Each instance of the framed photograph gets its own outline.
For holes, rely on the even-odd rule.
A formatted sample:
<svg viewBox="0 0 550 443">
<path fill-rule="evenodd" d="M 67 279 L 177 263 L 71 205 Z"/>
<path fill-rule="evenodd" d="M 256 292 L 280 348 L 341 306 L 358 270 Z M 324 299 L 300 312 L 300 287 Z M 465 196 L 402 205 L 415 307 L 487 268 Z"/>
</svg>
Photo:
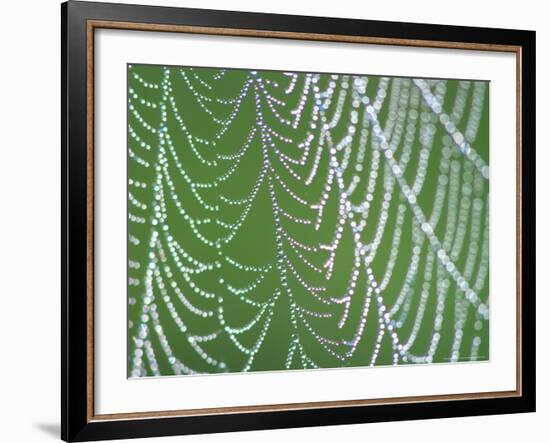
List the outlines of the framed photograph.
<svg viewBox="0 0 550 443">
<path fill-rule="evenodd" d="M 62 439 L 78 441 L 524 412 L 535 411 L 535 32 L 525 31 L 69 1 L 62 6 Z"/>
</svg>

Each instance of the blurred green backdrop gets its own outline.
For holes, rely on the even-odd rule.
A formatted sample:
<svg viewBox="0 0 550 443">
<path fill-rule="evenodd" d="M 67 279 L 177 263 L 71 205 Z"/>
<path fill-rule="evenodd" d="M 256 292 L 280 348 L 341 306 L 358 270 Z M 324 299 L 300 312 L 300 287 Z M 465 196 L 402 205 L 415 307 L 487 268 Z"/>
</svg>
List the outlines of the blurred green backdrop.
<svg viewBox="0 0 550 443">
<path fill-rule="evenodd" d="M 128 65 L 128 376 L 141 376 L 470 361 L 489 359 L 489 222 L 489 83 L 475 81 L 218 69 L 146 65 Z"/>
</svg>

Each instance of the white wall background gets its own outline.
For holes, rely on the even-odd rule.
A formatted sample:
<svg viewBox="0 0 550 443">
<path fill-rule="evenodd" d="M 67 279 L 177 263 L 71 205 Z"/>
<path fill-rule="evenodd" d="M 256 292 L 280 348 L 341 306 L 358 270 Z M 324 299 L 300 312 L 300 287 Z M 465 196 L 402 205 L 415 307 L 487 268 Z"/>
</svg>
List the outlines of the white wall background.
<svg viewBox="0 0 550 443">
<path fill-rule="evenodd" d="M 6 1 L 2 6 L 2 25 L 0 29 L 0 153 L 0 321 L 0 441 L 37 443 L 58 440 L 59 414 L 60 231 L 60 55 L 59 0 Z M 142 440 L 153 443 L 174 441 L 224 443 L 228 442 L 331 441 L 354 442 L 407 440 L 411 442 L 463 442 L 465 438 L 474 442 L 489 439 L 505 443 L 530 438 L 534 441 L 543 441 L 548 438 L 547 422 L 550 418 L 550 361 L 546 340 L 550 339 L 550 321 L 545 322 L 550 303 L 546 295 L 550 290 L 549 281 L 545 277 L 549 262 L 543 251 L 549 246 L 550 205 L 547 198 L 550 179 L 545 167 L 550 161 L 548 126 L 550 115 L 548 108 L 550 68 L 550 30 L 545 2 L 530 0 L 519 2 L 464 0 L 453 2 L 434 0 L 395 0 L 378 2 L 352 0 L 324 1 L 302 0 L 274 0 L 269 2 L 254 0 L 150 0 L 151 4 L 371 19 L 526 29 L 537 30 L 537 189 L 537 275 L 537 291 L 538 413 L 532 414 L 373 424 L 292 430 L 284 430 Z"/>
</svg>

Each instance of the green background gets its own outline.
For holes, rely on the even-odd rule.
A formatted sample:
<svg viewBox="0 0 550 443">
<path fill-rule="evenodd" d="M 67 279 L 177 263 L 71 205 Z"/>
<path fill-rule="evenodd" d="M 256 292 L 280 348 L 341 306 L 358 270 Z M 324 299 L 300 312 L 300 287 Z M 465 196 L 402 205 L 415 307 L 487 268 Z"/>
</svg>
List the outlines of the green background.
<svg viewBox="0 0 550 443">
<path fill-rule="evenodd" d="M 128 65 L 128 143 L 129 209 L 128 274 L 128 376 L 137 376 L 295 369 L 369 366 L 377 341 L 381 315 L 373 294 L 364 329 L 352 356 L 346 354 L 361 322 L 367 284 L 365 265 L 361 265 L 344 327 L 337 327 L 344 306 L 324 303 L 315 298 L 289 273 L 280 272 L 289 262 L 311 286 L 326 286 L 320 298 L 341 297 L 347 288 L 353 268 L 355 240 L 347 221 L 335 257 L 335 266 L 329 280 L 309 268 L 286 241 L 278 247 L 275 236 L 277 221 L 268 184 L 271 179 L 279 206 L 295 217 L 315 219 L 315 212 L 301 204 L 285 190 L 284 185 L 306 202 L 317 202 L 325 189 L 330 157 L 326 144 L 322 149 L 316 178 L 307 186 L 288 171 L 270 147 L 273 168 L 260 185 L 244 221 L 230 242 L 216 242 L 229 233 L 222 223 L 235 223 L 244 207 L 225 203 L 219 196 L 241 200 L 253 191 L 265 161 L 259 129 L 229 179 L 219 180 L 235 163 L 220 157 L 238 153 L 259 119 L 254 94 L 258 95 L 264 125 L 293 141 L 289 144 L 273 138 L 281 153 L 296 160 L 304 151 L 296 146 L 312 131 L 310 118 L 316 102 L 311 91 L 306 95 L 301 120 L 297 127 L 287 127 L 278 117 L 293 119 L 293 111 L 304 97 L 307 74 L 297 73 L 294 91 L 284 94 L 292 78 L 281 72 L 178 67 Z M 339 163 L 348 155 L 350 164 L 342 176 L 347 187 L 356 174 L 361 180 L 348 199 L 355 205 L 363 203 L 374 151 L 380 151 L 378 176 L 361 242 L 371 244 L 380 223 L 385 186 L 393 187 L 386 224 L 371 270 L 378 283 L 388 266 L 399 208 L 405 206 L 397 257 L 389 283 L 381 294 L 384 304 L 391 308 L 403 288 L 415 246 L 420 248 L 417 271 L 410 279 L 410 287 L 401 308 L 390 318 L 402 343 L 412 332 L 420 303 L 426 267 L 430 254 L 434 264 L 424 315 L 415 341 L 408 351 L 417 356 L 426 355 L 434 332 L 438 286 L 448 282 L 437 349 L 433 355 L 433 363 L 450 362 L 457 329 L 462 333 L 457 361 L 489 359 L 489 324 L 468 301 L 441 264 L 423 234 L 372 133 L 372 124 L 366 124 L 367 141 L 361 172 L 355 169 L 365 104 L 353 105 L 354 82 L 368 79 L 366 90 L 355 95 L 373 102 L 386 81 L 387 93 L 377 117 L 389 140 L 398 142 L 393 157 L 401 160 L 407 124 L 413 133 L 410 158 L 402 176 L 411 187 L 418 172 L 425 126 L 434 126 L 425 179 L 416 201 L 428 219 L 431 213 L 440 176 L 449 182 L 454 169 L 459 192 L 450 198 L 447 184 L 440 220 L 433 228 L 436 237 L 451 246 L 462 243 L 452 261 L 463 274 L 469 252 L 476 258 L 469 282 L 472 288 L 481 267 L 488 267 L 487 232 L 489 183 L 449 139 L 448 133 L 411 79 L 320 74 L 316 85 L 324 92 L 334 82 L 334 98 L 324 111 L 330 117 L 338 106 L 336 96 L 348 84 L 340 121 L 330 132 L 335 145 L 347 134 L 355 110 L 358 127 L 349 148 L 336 152 Z M 466 91 L 463 116 L 453 122 L 464 135 L 472 112 L 480 114 L 477 136 L 469 142 L 484 162 L 489 165 L 489 84 L 484 82 L 463 82 Z M 319 230 L 282 217 L 279 225 L 295 239 L 306 245 L 330 244 L 338 220 L 338 187 L 331 188 Z M 270 303 L 259 321 L 237 338 L 244 348 L 254 348 L 269 316 L 270 322 L 264 337 L 252 359 L 238 348 L 223 326 L 241 327 L 254 320 L 261 308 L 244 302 L 226 287 L 246 287 L 256 280 L 260 274 L 233 266 L 226 258 L 250 266 L 271 268 L 247 297 L 258 303 Z M 167 248 L 166 235 L 170 235 L 197 261 L 213 264 L 213 269 L 185 276 Z M 443 111 L 449 114 L 454 109 L 461 83 L 457 80 L 426 80 L 433 91 L 441 91 Z M 375 365 L 396 364 L 390 332 L 384 333 Z M 210 187 L 191 189 L 165 143 L 161 154 L 162 127 L 172 141 L 182 168 L 193 183 L 215 183 Z M 226 131 L 218 139 L 214 137 L 224 126 L 218 122 L 231 116 L 235 99 L 251 77 L 262 79 L 253 81 Z M 319 122 L 307 162 L 292 167 L 302 179 L 310 173 L 318 143 Z M 166 284 L 167 299 L 162 295 L 156 279 L 152 280 L 153 298 L 147 300 L 146 269 L 154 269 Z M 176 206 L 176 199 L 191 219 L 209 220 L 197 226 L 198 232 L 215 244 L 206 246 Z M 489 274 L 481 272 L 476 292 L 480 300 L 488 304 Z M 472 200 L 482 201 L 480 233 L 472 233 Z M 305 315 L 313 334 L 292 308 L 293 302 L 311 312 L 332 315 L 329 319 Z M 322 268 L 328 251 L 302 252 L 309 262 Z M 195 314 L 178 298 L 172 282 L 194 307 L 213 314 L 207 318 Z M 188 338 L 215 333 L 217 338 L 201 343 L 198 351 Z M 462 208 L 466 232 L 462 241 L 455 227 Z M 404 117 L 401 138 L 388 127 Z M 327 350 L 314 334 L 339 343 L 328 346 L 340 359 Z M 170 104 L 173 98 L 196 152 Z M 155 193 L 160 182 L 165 206 L 159 209 Z M 158 247 L 149 242 L 157 234 L 166 260 L 161 259 Z M 288 365 L 286 360 L 293 340 L 299 343 Z M 481 92 L 481 106 L 473 101 L 477 83 Z M 398 353 L 397 364 L 409 364 L 413 361 Z M 268 94 L 286 103 L 273 102 L 273 110 L 268 104 Z M 408 120 L 412 109 L 417 110 L 416 124 Z M 474 339 L 481 344 L 473 356 L 471 350 Z M 457 327 L 459 313 L 465 314 L 463 326 Z M 166 121 L 161 120 L 163 103 L 167 108 Z M 218 308 L 222 307 L 225 324 L 221 324 Z M 278 288 L 281 292 L 275 301 L 271 296 Z M 168 180 L 177 190 L 170 195 Z M 168 303 L 181 321 L 179 327 Z M 159 224 L 159 210 L 167 218 Z M 184 268 L 197 265 L 184 260 Z M 266 91 L 259 89 L 260 80 Z"/>
</svg>

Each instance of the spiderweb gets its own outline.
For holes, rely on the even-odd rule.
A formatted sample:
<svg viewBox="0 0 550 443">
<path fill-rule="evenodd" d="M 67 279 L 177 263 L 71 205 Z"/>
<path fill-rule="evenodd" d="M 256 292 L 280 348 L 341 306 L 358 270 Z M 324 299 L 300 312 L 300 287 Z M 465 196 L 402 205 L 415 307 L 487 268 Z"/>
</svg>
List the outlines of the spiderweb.
<svg viewBox="0 0 550 443">
<path fill-rule="evenodd" d="M 129 377 L 160 375 L 469 361 L 488 359 L 488 271 L 489 249 L 488 86 L 487 82 L 369 76 L 133 65 L 128 67 L 128 229 Z"/>
</svg>

